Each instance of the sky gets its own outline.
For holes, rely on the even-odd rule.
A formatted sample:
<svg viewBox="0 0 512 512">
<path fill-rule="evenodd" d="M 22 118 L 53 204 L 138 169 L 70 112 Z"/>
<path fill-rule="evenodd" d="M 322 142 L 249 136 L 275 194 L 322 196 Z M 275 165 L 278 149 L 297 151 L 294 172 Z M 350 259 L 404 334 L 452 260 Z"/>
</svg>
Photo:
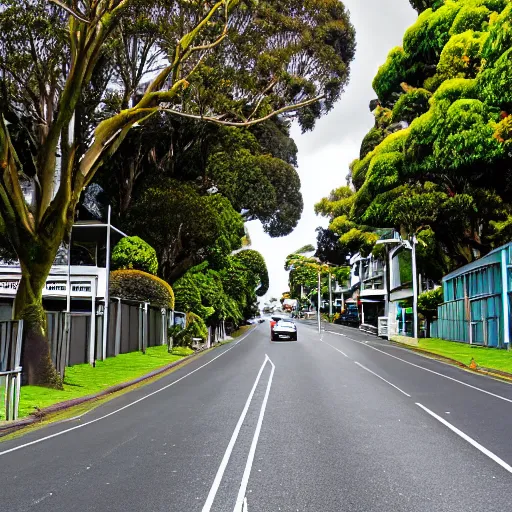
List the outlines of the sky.
<svg viewBox="0 0 512 512">
<path fill-rule="evenodd" d="M 292 135 L 298 147 L 298 168 L 304 202 L 304 209 L 301 220 L 293 233 L 286 237 L 272 239 L 264 233 L 259 221 L 247 224 L 254 249 L 262 253 L 266 261 L 270 279 L 270 287 L 264 301 L 272 297 L 280 298 L 282 293 L 288 289 L 288 275 L 284 270 L 284 263 L 287 255 L 307 244 L 316 245 L 316 227 L 329 225 L 327 219 L 315 215 L 313 205 L 333 189 L 346 184 L 349 164 L 358 156 L 362 139 L 374 124 L 374 118 L 369 109 L 369 102 L 376 97 L 371 85 L 379 67 L 385 62 L 387 54 L 393 47 L 401 45 L 404 32 L 416 20 L 417 15 L 407 0 L 344 0 L 344 4 L 350 12 L 351 20 L 356 29 L 357 53 L 351 67 L 350 82 L 340 100 L 332 111 L 319 121 L 312 132 L 302 134 L 297 126 L 292 127 Z"/>
</svg>

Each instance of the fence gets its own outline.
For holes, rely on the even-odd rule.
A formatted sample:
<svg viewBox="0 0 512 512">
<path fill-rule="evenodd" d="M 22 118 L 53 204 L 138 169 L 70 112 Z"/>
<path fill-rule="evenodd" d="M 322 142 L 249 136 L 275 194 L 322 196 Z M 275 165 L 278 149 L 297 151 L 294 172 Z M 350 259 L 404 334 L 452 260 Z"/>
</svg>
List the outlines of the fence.
<svg viewBox="0 0 512 512">
<path fill-rule="evenodd" d="M 17 419 L 19 402 L 22 369 L 20 365 L 21 359 L 21 354 L 23 330 L 23 321 L 5 321 L 0 323 L 0 387 L 1 389 L 3 379 L 5 418 L 7 420 L 13 420 Z"/>
<path fill-rule="evenodd" d="M 98 310 L 93 319 L 90 312 L 47 312 L 48 329 L 51 357 L 58 371 L 63 377 L 66 366 L 88 363 L 92 364 L 98 360 L 140 350 L 144 351 L 149 347 L 165 344 L 167 340 L 167 323 L 171 312 L 163 308 L 154 307 L 147 303 L 137 303 L 119 299 L 112 301 L 108 309 L 109 319 L 107 341 L 105 345 L 102 340 L 104 315 L 102 309 Z"/>
</svg>

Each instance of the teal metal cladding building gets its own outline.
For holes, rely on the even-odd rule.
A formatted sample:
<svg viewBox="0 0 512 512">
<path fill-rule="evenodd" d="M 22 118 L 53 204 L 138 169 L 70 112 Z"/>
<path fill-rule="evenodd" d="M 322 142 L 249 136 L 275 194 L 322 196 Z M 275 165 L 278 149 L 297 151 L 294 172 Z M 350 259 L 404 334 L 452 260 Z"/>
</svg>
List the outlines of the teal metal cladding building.
<svg viewBox="0 0 512 512">
<path fill-rule="evenodd" d="M 512 242 L 491 252 L 485 256 L 445 276 L 442 281 L 445 302 L 438 309 L 438 319 L 434 321 L 431 330 L 431 336 L 454 341 L 493 347 L 509 348 L 510 339 L 510 291 L 512 287 L 511 271 L 512 255 Z"/>
</svg>

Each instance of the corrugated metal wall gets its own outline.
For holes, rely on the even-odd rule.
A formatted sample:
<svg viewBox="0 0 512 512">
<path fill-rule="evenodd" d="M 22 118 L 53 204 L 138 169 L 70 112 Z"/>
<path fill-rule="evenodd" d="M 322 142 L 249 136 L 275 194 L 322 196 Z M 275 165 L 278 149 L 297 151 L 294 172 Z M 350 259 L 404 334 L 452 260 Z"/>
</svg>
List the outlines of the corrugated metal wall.
<svg viewBox="0 0 512 512">
<path fill-rule="evenodd" d="M 499 263 L 493 262 L 491 264 L 478 268 L 467 273 L 462 273 L 443 282 L 445 303 L 438 307 L 438 318 L 431 327 L 431 336 L 449 340 L 477 344 L 495 347 L 503 347 L 503 321 L 501 267 Z"/>
</svg>

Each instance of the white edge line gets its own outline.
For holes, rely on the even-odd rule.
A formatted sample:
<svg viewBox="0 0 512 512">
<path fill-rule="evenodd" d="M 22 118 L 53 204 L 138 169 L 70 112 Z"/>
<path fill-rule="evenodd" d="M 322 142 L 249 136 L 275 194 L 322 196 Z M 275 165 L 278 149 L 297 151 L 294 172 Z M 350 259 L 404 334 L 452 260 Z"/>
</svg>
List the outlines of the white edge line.
<svg viewBox="0 0 512 512">
<path fill-rule="evenodd" d="M 234 508 L 234 512 L 243 512 L 245 502 L 245 510 L 247 510 L 246 503 L 246 492 L 249 479 L 254 459 L 256 449 L 262 425 L 267 404 L 274 374 L 275 366 L 268 356 L 266 355 L 267 360 L 269 361 L 272 367 L 263 401 L 261 407 L 255 431 L 248 456 L 239 491 L 236 503 Z"/>
<path fill-rule="evenodd" d="M 374 372 L 363 365 L 356 361 L 355 364 L 362 368 L 363 369 L 377 377 L 386 383 L 399 391 L 406 396 L 410 398 L 412 396 L 398 387 Z"/>
<path fill-rule="evenodd" d="M 349 357 L 346 353 L 335 347 L 324 340 L 320 340 L 335 350 L 340 353 L 347 358 Z"/>
<path fill-rule="evenodd" d="M 265 359 L 259 371 L 243 410 L 236 425 L 223 457 L 205 503 L 202 509 L 202 512 L 209 512 L 211 509 L 219 487 L 222 481 L 223 475 L 228 463 L 235 444 L 247 413 L 254 394 L 261 377 L 263 371 L 266 364 L 269 359 L 267 355 L 265 355 Z"/>
<path fill-rule="evenodd" d="M 257 326 L 256 329 L 252 330 L 235 343 L 230 347 L 206 363 L 173 382 L 130 403 L 105 415 L 90 421 L 41 438 L 0 452 L 0 456 L 37 444 L 92 424 L 100 421 L 118 413 L 171 387 L 187 377 L 202 369 L 234 348 L 242 341 L 257 329 Z"/>
<path fill-rule="evenodd" d="M 499 399 L 507 402 L 512 403 L 512 399 L 507 398 L 478 387 L 467 383 L 446 375 L 427 368 L 421 366 L 388 353 L 384 351 L 358 340 L 345 336 L 348 339 L 355 342 L 379 352 L 389 357 L 396 359 L 412 366 L 437 375 L 470 388 L 481 392 Z M 333 334 L 338 334 L 331 331 L 327 331 Z"/>
<path fill-rule="evenodd" d="M 503 468 L 510 473 L 512 473 L 512 467 L 492 452 L 487 449 L 469 436 L 444 419 L 433 412 L 426 407 L 419 403 L 415 404 L 459 436 L 488 457 L 498 464 Z"/>
</svg>

